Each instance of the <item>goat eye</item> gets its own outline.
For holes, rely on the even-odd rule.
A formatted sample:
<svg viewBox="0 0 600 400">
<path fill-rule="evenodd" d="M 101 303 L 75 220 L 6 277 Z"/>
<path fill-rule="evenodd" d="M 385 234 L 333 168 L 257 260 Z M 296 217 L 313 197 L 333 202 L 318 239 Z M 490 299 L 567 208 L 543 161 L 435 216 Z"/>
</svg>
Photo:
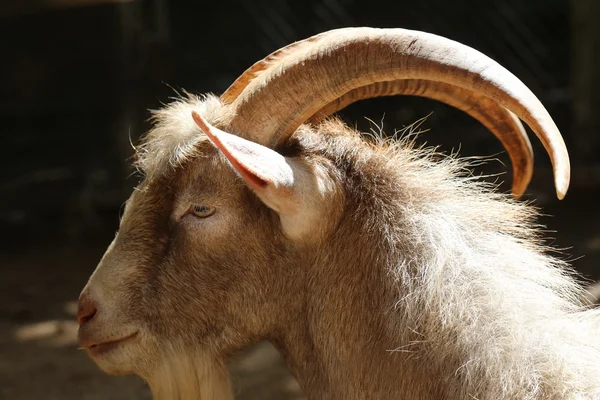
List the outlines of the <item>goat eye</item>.
<svg viewBox="0 0 600 400">
<path fill-rule="evenodd" d="M 204 205 L 192 205 L 191 210 L 190 210 L 193 215 L 200 218 L 205 218 L 210 216 L 215 213 L 215 208 Z"/>
</svg>

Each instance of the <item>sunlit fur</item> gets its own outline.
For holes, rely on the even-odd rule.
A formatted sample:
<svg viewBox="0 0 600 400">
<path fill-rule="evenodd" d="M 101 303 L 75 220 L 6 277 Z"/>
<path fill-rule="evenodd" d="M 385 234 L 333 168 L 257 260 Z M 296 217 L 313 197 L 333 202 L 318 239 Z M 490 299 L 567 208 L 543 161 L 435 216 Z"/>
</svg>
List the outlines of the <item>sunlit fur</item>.
<svg viewBox="0 0 600 400">
<path fill-rule="evenodd" d="M 148 213 L 172 215 L 174 206 L 144 204 L 144 196 L 195 198 L 179 193 L 198 176 L 189 171 L 211 171 L 213 186 L 205 188 L 219 201 L 235 203 L 237 216 L 217 240 L 204 230 L 200 239 L 181 245 L 181 234 L 172 235 L 173 225 L 160 225 L 146 231 L 144 238 L 118 241 L 111 251 L 135 248 L 121 261 L 148 270 L 136 276 L 135 287 L 124 287 L 118 296 L 123 305 L 136 299 L 146 305 L 134 309 L 142 314 L 153 308 L 162 310 L 137 318 L 146 335 L 153 335 L 156 352 L 139 352 L 148 359 L 141 368 L 129 371 L 145 376 L 158 399 L 222 399 L 228 394 L 200 394 L 202 386 L 222 392 L 228 379 L 221 365 L 229 354 L 264 337 L 274 342 L 310 399 L 547 399 L 600 399 L 600 314 L 581 305 L 582 291 L 563 262 L 552 256 L 540 240 L 541 229 L 533 223 L 537 211 L 469 175 L 467 163 L 413 146 L 412 142 L 368 139 L 334 119 L 315 127 L 301 126 L 282 153 L 329 169 L 333 184 L 339 189 L 340 217 L 324 223 L 325 239 L 311 245 L 289 241 L 281 232 L 276 214 L 258 202 L 217 152 L 207 152 L 207 143 L 191 119 L 191 110 L 197 110 L 212 124 L 219 125 L 221 104 L 215 97 L 202 98 L 189 97 L 156 112 L 156 125 L 138 150 L 138 166 L 147 177 L 123 218 L 125 226 L 131 218 L 145 219 Z M 159 300 L 138 294 L 147 285 L 164 287 Z M 166 246 L 170 246 L 153 259 L 135 253 Z M 139 264 L 138 258 L 145 261 L 170 266 L 165 268 Z M 229 285 L 213 296 L 213 279 L 216 286 Z M 169 184 L 152 185 L 167 175 Z"/>
</svg>

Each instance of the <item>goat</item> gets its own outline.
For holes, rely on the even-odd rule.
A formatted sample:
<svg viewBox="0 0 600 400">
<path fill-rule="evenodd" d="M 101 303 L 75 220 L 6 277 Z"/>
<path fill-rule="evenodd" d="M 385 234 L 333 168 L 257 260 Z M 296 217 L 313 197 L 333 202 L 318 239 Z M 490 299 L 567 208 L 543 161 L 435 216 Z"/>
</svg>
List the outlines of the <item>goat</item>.
<svg viewBox="0 0 600 400">
<path fill-rule="evenodd" d="M 514 164 L 513 197 L 518 197 L 526 188 L 532 169 L 531 145 L 519 120 L 525 121 L 544 144 L 553 164 L 557 197 L 565 197 L 569 182 L 569 160 L 564 142 L 550 115 L 531 91 L 514 75 L 480 52 L 440 36 L 402 29 L 347 28 L 327 32 L 284 47 L 251 67 L 221 96 L 187 96 L 154 113 L 155 124 L 137 150 L 137 166 L 145 176 L 127 202 L 118 233 L 79 297 L 79 342 L 103 371 L 113 374 L 135 373 L 147 381 L 156 399 L 232 399 L 226 360 L 239 349 L 265 338 L 274 343 L 309 399 L 600 399 L 599 311 L 586 308 L 582 301 L 583 290 L 564 261 L 552 255 L 540 238 L 541 231 L 535 223 L 536 209 L 467 174 L 468 162 L 416 146 L 409 140 L 367 139 L 330 115 L 356 100 L 384 95 L 407 94 L 435 98 L 470 113 L 501 139 Z"/>
</svg>

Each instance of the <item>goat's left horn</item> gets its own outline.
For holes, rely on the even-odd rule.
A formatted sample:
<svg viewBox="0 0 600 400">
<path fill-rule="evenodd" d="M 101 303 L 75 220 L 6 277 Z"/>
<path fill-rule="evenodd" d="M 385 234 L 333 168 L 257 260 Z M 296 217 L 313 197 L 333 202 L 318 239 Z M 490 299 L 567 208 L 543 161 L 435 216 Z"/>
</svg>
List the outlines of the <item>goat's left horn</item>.
<svg viewBox="0 0 600 400">
<path fill-rule="evenodd" d="M 252 67 L 258 74 L 253 80 L 250 75 L 244 74 L 223 97 L 232 119 L 225 123 L 229 131 L 240 134 L 274 149 L 286 142 L 297 128 L 324 107 L 352 90 L 379 82 L 406 79 L 419 79 L 445 83 L 477 93 L 493 100 L 514 113 L 529 125 L 542 142 L 550 156 L 553 166 L 557 196 L 563 198 L 568 188 L 570 172 L 569 159 L 565 144 L 556 125 L 537 97 L 515 76 L 490 58 L 469 47 L 437 35 L 401 29 L 348 28 L 326 32 L 293 45 L 293 51 L 277 57 L 276 65 L 272 69 L 268 58 Z"/>
</svg>

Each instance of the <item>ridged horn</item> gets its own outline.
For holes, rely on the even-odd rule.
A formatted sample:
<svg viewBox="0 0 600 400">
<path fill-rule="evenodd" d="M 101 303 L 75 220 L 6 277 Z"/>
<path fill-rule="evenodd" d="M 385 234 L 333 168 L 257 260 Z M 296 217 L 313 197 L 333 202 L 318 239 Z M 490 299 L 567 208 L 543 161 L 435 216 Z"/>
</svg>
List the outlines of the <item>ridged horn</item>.
<svg viewBox="0 0 600 400">
<path fill-rule="evenodd" d="M 513 168 L 512 194 L 516 198 L 522 197 L 532 177 L 533 171 L 533 150 L 526 132 L 520 121 L 512 112 L 490 99 L 472 91 L 444 83 L 422 80 L 403 80 L 378 82 L 352 90 L 324 107 L 308 120 L 315 124 L 353 103 L 361 100 L 377 97 L 400 95 L 407 95 L 418 96 L 432 99 L 442 102 L 465 112 L 476 119 L 492 132 L 500 141 L 509 154 Z"/>
<path fill-rule="evenodd" d="M 527 123 L 542 142 L 550 156 L 553 166 L 557 196 L 562 199 L 568 190 L 570 170 L 567 150 L 559 131 L 549 114 L 534 94 L 515 76 L 490 58 L 469 47 L 437 35 L 401 29 L 345 28 L 324 33 L 281 49 L 276 63 L 264 62 L 255 64 L 253 74 L 242 76 L 223 97 L 231 119 L 225 122 L 226 129 L 233 133 L 239 134 L 272 148 L 276 148 L 286 142 L 298 127 L 326 106 L 353 90 L 380 82 L 408 79 L 424 80 L 444 83 L 468 90 L 497 102 Z"/>
</svg>

